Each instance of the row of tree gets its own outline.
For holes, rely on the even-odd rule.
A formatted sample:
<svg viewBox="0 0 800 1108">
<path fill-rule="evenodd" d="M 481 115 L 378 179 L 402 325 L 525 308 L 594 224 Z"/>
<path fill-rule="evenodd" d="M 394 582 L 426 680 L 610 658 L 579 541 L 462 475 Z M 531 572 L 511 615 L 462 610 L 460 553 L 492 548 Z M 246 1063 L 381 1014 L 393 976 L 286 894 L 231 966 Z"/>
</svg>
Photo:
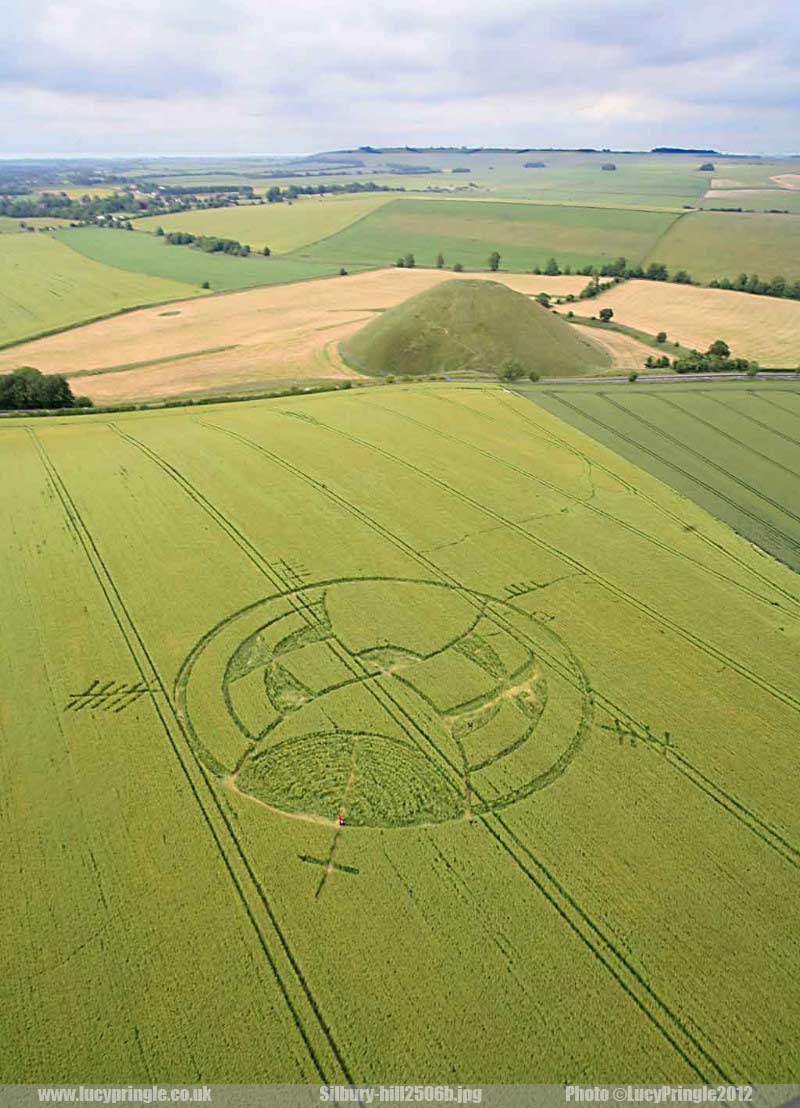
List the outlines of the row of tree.
<svg viewBox="0 0 800 1108">
<path fill-rule="evenodd" d="M 708 287 L 746 292 L 758 295 L 763 295 L 800 300 L 800 280 L 792 282 L 779 275 L 768 281 L 761 280 L 757 274 L 742 273 L 734 280 L 724 278 L 711 281 Z"/>
<path fill-rule="evenodd" d="M 399 268 L 415 268 L 416 264 L 415 255 L 410 252 L 396 259 L 395 266 Z M 443 254 L 439 251 L 436 261 L 436 268 L 441 269 L 445 268 L 445 259 Z M 464 268 L 462 263 L 456 262 L 451 267 L 454 272 L 463 272 Z M 496 254 L 497 264 L 494 268 L 496 269 L 499 264 L 500 255 Z"/>
<path fill-rule="evenodd" d="M 727 343 L 720 339 L 713 342 L 706 352 L 693 351 L 689 354 L 673 359 L 666 355 L 653 355 L 646 357 L 645 368 L 671 369 L 680 374 L 724 372 L 744 372 L 754 375 L 758 372 L 758 363 L 747 359 L 733 357 Z"/>
<path fill-rule="evenodd" d="M 264 199 L 269 203 L 275 203 L 294 200 L 301 196 L 358 193 L 391 192 L 405 191 L 403 188 L 377 184 L 373 181 L 361 182 L 355 182 L 327 184 L 321 182 L 302 186 L 294 184 L 283 188 L 277 185 L 272 186 L 264 193 Z"/>
<path fill-rule="evenodd" d="M 158 214 L 167 209 L 168 205 L 163 197 L 156 195 L 146 197 L 136 197 L 131 191 L 123 191 L 104 197 L 86 195 L 80 198 L 71 198 L 64 193 L 43 193 L 33 196 L 19 197 L 0 195 L 0 215 L 22 220 L 29 218 L 52 218 L 91 223 L 102 217 L 123 213 L 137 214 Z"/>
<path fill-rule="evenodd" d="M 78 407 L 91 407 L 92 401 L 85 397 L 75 397 L 66 378 L 59 374 L 43 374 L 37 369 L 25 366 L 17 369 L 8 374 L 0 375 L 0 410 L 15 410 L 58 409 Z"/>
<path fill-rule="evenodd" d="M 189 245 L 208 253 L 222 253 L 235 256 L 248 257 L 251 253 L 250 246 L 231 239 L 212 236 L 197 235 L 187 232 L 169 232 L 165 233 L 162 227 L 158 227 L 155 234 L 159 237 L 163 236 L 168 245 Z M 265 256 L 269 256 L 271 252 L 269 246 L 264 246 L 260 253 Z"/>
<path fill-rule="evenodd" d="M 719 339 L 712 343 L 706 352 L 693 351 L 689 354 L 673 360 L 672 367 L 676 372 L 681 374 L 730 371 L 749 372 L 757 371 L 758 364 L 746 359 L 733 357 L 728 344 L 723 340 Z"/>
</svg>

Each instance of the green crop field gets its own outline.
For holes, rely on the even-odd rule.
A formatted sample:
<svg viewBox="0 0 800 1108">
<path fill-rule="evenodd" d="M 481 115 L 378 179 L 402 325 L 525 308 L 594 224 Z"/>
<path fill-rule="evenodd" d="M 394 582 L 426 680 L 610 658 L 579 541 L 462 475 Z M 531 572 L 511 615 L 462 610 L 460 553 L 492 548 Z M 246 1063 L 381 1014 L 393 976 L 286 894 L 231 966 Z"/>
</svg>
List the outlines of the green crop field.
<svg viewBox="0 0 800 1108">
<path fill-rule="evenodd" d="M 46 234 L 0 235 L 0 344 L 7 344 L 131 307 L 193 296 L 197 290 L 175 280 L 126 272 L 84 257 Z"/>
<path fill-rule="evenodd" d="M 522 271 L 544 265 L 552 255 L 563 266 L 579 267 L 612 260 L 622 254 L 633 262 L 645 257 L 676 216 L 663 212 L 491 202 L 444 200 L 396 200 L 330 238 L 295 252 L 298 259 L 356 264 L 387 265 L 409 252 L 414 253 L 417 264 L 434 265 L 438 251 L 443 252 L 447 266 L 459 262 L 469 269 L 486 269 L 489 252 L 500 251 L 503 269 Z"/>
<path fill-rule="evenodd" d="M 741 187 L 780 191 L 773 177 L 798 170 L 798 159 L 760 157 L 749 159 L 713 155 L 714 171 L 700 172 L 700 165 L 709 159 L 699 154 L 634 153 L 566 150 L 479 150 L 398 148 L 379 151 L 360 150 L 326 157 L 325 161 L 313 158 L 207 159 L 160 159 L 126 172 L 130 175 L 168 186 L 250 185 L 261 195 L 272 185 L 319 183 L 321 172 L 327 185 L 371 180 L 405 189 L 409 192 L 434 190 L 444 195 L 449 191 L 502 198 L 526 198 L 561 203 L 640 208 L 665 207 L 679 212 L 685 206 L 696 205 L 714 180 L 731 181 Z M 612 173 L 601 168 L 609 161 L 617 167 Z M 545 163 L 537 168 L 527 168 L 529 162 Z"/>
<path fill-rule="evenodd" d="M 54 237 L 74 251 L 103 264 L 132 272 L 184 283 L 197 288 L 207 281 L 213 291 L 229 291 L 265 285 L 291 282 L 338 273 L 339 266 L 329 262 L 309 262 L 292 258 L 252 257 L 244 258 L 221 254 L 210 254 L 188 246 L 168 245 L 164 239 L 148 233 L 86 227 L 56 232 Z"/>
<path fill-rule="evenodd" d="M 339 184 L 372 180 L 411 192 L 431 190 L 444 194 L 451 191 L 503 198 L 521 198 L 639 208 L 666 207 L 677 211 L 685 204 L 694 204 L 707 188 L 711 174 L 697 172 L 701 158 L 690 155 L 609 154 L 573 151 L 505 151 L 415 150 L 403 149 L 345 155 L 344 161 L 359 161 L 359 166 L 284 159 L 282 163 L 263 163 L 259 173 L 254 162 L 238 164 L 229 159 L 202 167 L 201 162 L 172 159 L 170 171 L 165 173 L 165 162 L 137 175 L 166 186 L 251 185 L 260 196 L 272 185 L 313 184 L 320 181 L 319 172 L 324 169 L 324 184 Z M 603 171 L 602 165 L 612 159 L 617 168 L 614 172 Z M 544 161 L 543 168 L 525 168 L 529 161 Z M 777 163 L 770 171 L 779 172 L 787 163 Z M 766 178 L 769 163 L 763 163 L 762 172 Z"/>
<path fill-rule="evenodd" d="M 760 547 L 800 572 L 800 386 L 784 381 L 758 382 L 691 383 L 618 389 L 589 385 L 566 389 L 543 388 L 526 392 L 539 404 L 678 489 Z"/>
<path fill-rule="evenodd" d="M 185 231 L 196 234 L 235 239 L 258 250 L 268 244 L 273 254 L 286 253 L 333 234 L 397 197 L 391 193 L 370 194 L 307 198 L 290 203 L 245 205 L 197 210 L 136 220 L 135 228 L 152 231 L 160 226 L 167 231 Z"/>
<path fill-rule="evenodd" d="M 537 404 L 496 387 L 409 384 L 263 402 L 158 412 L 0 422 L 0 525 L 5 541 L 0 611 L 0 755 L 0 913 L 0 1082 L 400 1082 L 630 1081 L 723 1084 L 800 1079 L 796 989 L 800 820 L 795 789 L 800 680 L 800 580 L 689 499 L 550 413 L 552 389 Z M 749 455 L 747 483 L 778 503 L 792 495 L 794 392 L 773 420 L 768 396 L 739 395 L 721 414 L 730 435 L 768 423 L 773 464 Z M 690 420 L 678 393 L 668 419 L 677 440 Z M 691 441 L 705 441 L 699 408 Z"/>
<path fill-rule="evenodd" d="M 685 268 L 695 280 L 703 282 L 716 278 L 727 277 L 733 280 L 742 272 L 755 273 L 768 280 L 778 274 L 793 279 L 800 277 L 800 219 L 797 215 L 750 213 L 697 212 L 687 214 L 676 221 L 652 251 L 648 260 L 662 262 L 672 270 Z M 783 206 L 776 200 L 775 207 Z"/>
</svg>

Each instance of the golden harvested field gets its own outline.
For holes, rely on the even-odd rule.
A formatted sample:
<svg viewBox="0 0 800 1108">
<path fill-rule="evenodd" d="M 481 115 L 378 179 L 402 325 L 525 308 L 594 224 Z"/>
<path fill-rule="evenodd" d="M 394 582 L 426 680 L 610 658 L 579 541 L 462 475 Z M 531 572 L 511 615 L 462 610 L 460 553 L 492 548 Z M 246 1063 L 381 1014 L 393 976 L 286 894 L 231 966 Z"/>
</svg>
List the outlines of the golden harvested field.
<svg viewBox="0 0 800 1108">
<path fill-rule="evenodd" d="M 0 351 L 0 371 L 30 363 L 45 372 L 74 373 L 125 366 L 132 368 L 79 378 L 76 388 L 97 402 L 121 401 L 261 383 L 268 384 L 300 378 L 352 377 L 356 375 L 341 364 L 336 353 L 337 343 L 372 317 L 373 312 L 393 305 L 444 280 L 461 277 L 448 271 L 389 269 L 340 278 L 324 279 L 299 284 L 269 287 L 145 309 Z M 557 296 L 579 292 L 586 278 L 499 274 L 495 277 L 513 289 L 532 296 L 543 290 Z"/>
<path fill-rule="evenodd" d="M 332 235 L 398 197 L 396 192 L 380 192 L 351 195 L 302 198 L 291 203 L 253 204 L 205 209 L 147 217 L 136 221 L 137 229 L 154 232 L 160 225 L 165 231 L 177 231 L 235 239 L 259 251 L 267 244 L 273 253 L 286 253 Z"/>
<path fill-rule="evenodd" d="M 800 364 L 800 302 L 729 291 L 644 281 L 629 281 L 601 295 L 593 303 L 594 314 L 602 307 L 612 307 L 617 322 L 654 334 L 664 329 L 671 340 L 692 348 L 705 349 L 717 338 L 727 341 L 735 355 L 754 359 L 768 367 L 794 367 Z"/>
<path fill-rule="evenodd" d="M 770 179 L 776 182 L 780 187 L 790 189 L 800 189 L 800 174 L 793 174 L 783 174 L 772 176 Z"/>
<path fill-rule="evenodd" d="M 745 198 L 749 196 L 767 197 L 771 197 L 775 198 L 777 194 L 775 189 L 756 189 L 745 187 L 736 187 L 732 185 L 729 187 L 715 187 L 710 189 L 704 194 L 705 198 Z"/>
<path fill-rule="evenodd" d="M 593 341 L 604 348 L 611 356 L 613 360 L 613 370 L 642 370 L 646 358 L 655 353 L 652 348 L 625 334 L 618 332 L 583 326 L 575 324 L 581 336 Z"/>
</svg>

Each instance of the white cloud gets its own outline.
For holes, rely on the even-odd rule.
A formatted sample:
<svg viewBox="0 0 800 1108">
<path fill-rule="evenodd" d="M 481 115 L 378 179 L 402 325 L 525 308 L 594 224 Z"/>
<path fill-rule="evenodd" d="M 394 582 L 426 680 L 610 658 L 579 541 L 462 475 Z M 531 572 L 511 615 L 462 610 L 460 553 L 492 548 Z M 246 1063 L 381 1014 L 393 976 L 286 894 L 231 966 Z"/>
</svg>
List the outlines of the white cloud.
<svg viewBox="0 0 800 1108">
<path fill-rule="evenodd" d="M 7 0 L 0 49 L 0 153 L 149 152 L 183 153 L 299 151 L 376 142 L 645 147 L 662 142 L 741 149 L 799 149 L 800 82 L 794 60 L 800 50 L 800 14 L 793 0 L 766 0 L 748 8 L 721 0 L 654 5 L 651 0 L 596 0 L 591 6 L 570 0 L 505 0 L 501 11 L 462 0 L 407 0 L 403 3 L 311 0 L 278 5 L 252 0 Z"/>
</svg>

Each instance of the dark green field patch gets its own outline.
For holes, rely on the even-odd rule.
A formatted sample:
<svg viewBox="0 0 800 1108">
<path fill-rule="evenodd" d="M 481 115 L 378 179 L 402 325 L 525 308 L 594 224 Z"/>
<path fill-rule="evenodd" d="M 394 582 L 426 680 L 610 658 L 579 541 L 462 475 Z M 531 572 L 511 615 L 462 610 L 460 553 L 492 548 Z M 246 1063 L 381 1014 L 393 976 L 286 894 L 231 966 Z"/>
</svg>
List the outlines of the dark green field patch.
<svg viewBox="0 0 800 1108">
<path fill-rule="evenodd" d="M 680 491 L 760 547 L 800 572 L 800 386 L 785 382 L 768 387 L 752 382 L 699 384 L 674 384 L 638 386 L 583 385 L 566 388 L 518 387 L 517 391 Z"/>
<path fill-rule="evenodd" d="M 167 245 L 165 238 L 146 233 L 85 227 L 55 233 L 54 237 L 84 256 L 120 269 L 178 281 L 198 287 L 207 281 L 212 290 L 225 291 L 290 282 L 330 275 L 339 270 L 331 263 L 256 256 L 244 258 L 221 254 L 211 254 L 186 246 Z"/>
</svg>

